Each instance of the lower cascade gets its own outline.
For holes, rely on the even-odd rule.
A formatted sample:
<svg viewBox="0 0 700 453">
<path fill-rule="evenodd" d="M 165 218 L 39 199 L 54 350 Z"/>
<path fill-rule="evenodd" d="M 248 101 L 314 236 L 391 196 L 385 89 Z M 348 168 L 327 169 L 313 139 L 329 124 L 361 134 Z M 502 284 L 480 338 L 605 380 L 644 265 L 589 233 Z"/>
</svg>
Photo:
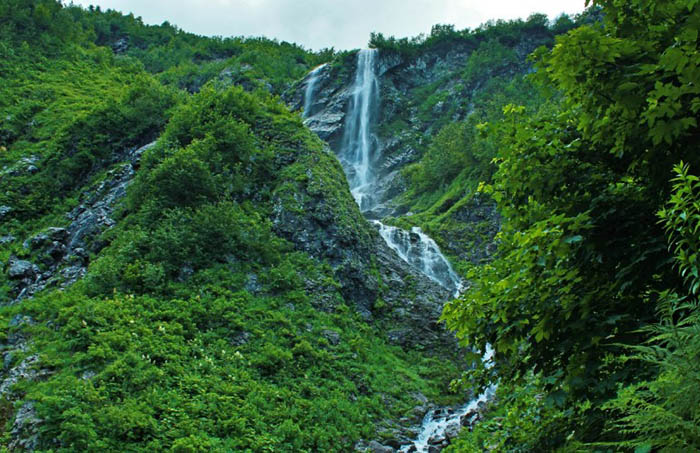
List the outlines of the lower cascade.
<svg viewBox="0 0 700 453">
<path fill-rule="evenodd" d="M 414 453 L 429 453 L 444 446 L 451 438 L 458 434 L 462 427 L 471 427 L 481 417 L 480 410 L 493 395 L 497 387 L 493 385 L 465 404 L 455 409 L 447 408 L 440 408 L 429 411 L 423 419 L 418 437 L 410 444 L 401 447 L 399 452 Z M 488 369 L 492 366 L 493 349 L 488 344 L 482 359 Z"/>
<path fill-rule="evenodd" d="M 440 251 L 434 240 L 427 235 L 418 227 L 413 227 L 410 232 L 397 227 L 386 225 L 378 221 L 374 221 L 383 239 L 400 257 L 434 281 L 453 291 L 456 298 L 462 287 L 461 279 L 454 271 L 448 261 Z"/>
<path fill-rule="evenodd" d="M 416 453 L 429 453 L 432 448 L 440 447 L 452 437 L 456 435 L 462 427 L 471 426 L 480 416 L 479 411 L 492 395 L 496 388 L 489 388 L 488 390 L 466 404 L 454 409 L 444 408 L 440 408 L 429 411 L 424 417 L 421 426 L 420 433 L 416 439 L 410 444 L 402 446 L 399 452 Z"/>
</svg>

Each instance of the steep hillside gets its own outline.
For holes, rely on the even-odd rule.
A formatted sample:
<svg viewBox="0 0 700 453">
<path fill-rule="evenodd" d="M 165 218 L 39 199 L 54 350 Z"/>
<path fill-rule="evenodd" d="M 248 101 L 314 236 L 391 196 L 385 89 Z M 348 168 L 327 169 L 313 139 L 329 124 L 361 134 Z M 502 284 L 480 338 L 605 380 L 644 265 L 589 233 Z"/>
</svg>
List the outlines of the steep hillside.
<svg viewBox="0 0 700 453">
<path fill-rule="evenodd" d="M 254 40 L 220 41 L 186 35 L 167 27 L 144 27 L 132 18 L 62 7 L 57 2 L 16 2 L 3 6 L 2 44 L 2 174 L 1 277 L 4 368 L 2 372 L 3 445 L 11 451 L 162 451 L 301 450 L 348 451 L 360 438 L 373 439 L 403 419 L 405 428 L 418 423 L 428 404 L 451 401 L 447 385 L 458 373 L 454 338 L 436 323 L 447 292 L 399 260 L 357 210 L 336 158 L 267 89 L 284 86 L 293 77 L 280 54 L 289 55 L 299 66 L 318 57 L 292 46 Z M 158 54 L 163 33 L 171 41 L 190 40 L 192 48 L 221 45 L 247 49 L 259 56 L 250 71 L 261 83 L 215 77 L 206 85 L 171 85 L 166 73 L 141 65 Z M 127 23 L 125 47 L 99 34 L 102 23 Z M 207 79 L 209 65 L 182 57 Z M 235 55 L 220 66 L 238 64 Z M 199 91 L 194 96 L 176 87 Z"/>
<path fill-rule="evenodd" d="M 644 452 L 699 451 L 698 328 L 700 197 L 697 114 L 700 110 L 700 3 L 694 1 L 598 0 L 581 16 L 489 22 L 472 31 L 437 24 L 428 36 L 400 39 L 372 33 L 367 50 L 311 52 L 297 45 L 260 38 L 208 38 L 187 33 L 168 23 L 149 27 L 133 15 L 63 4 L 55 0 L 8 0 L 0 3 L 0 400 L 1 452 L 231 452 L 408 452 L 463 451 Z"/>
</svg>

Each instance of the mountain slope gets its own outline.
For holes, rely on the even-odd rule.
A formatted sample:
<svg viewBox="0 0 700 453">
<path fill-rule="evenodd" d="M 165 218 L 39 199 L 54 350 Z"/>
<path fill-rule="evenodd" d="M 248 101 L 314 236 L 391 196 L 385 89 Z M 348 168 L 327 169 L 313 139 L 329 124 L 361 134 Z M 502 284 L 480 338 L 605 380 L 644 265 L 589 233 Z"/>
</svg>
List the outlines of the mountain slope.
<svg viewBox="0 0 700 453">
<path fill-rule="evenodd" d="M 12 21 L 3 23 L 3 124 L 2 227 L 2 318 L 5 367 L 2 377 L 4 445 L 11 450 L 58 451 L 155 451 L 306 450 L 347 451 L 361 438 L 375 438 L 379 420 L 405 417 L 417 424 L 426 398 L 437 402 L 447 399 L 447 383 L 458 373 L 454 363 L 425 352 L 455 342 L 442 327 L 424 322 L 439 315 L 443 292 L 392 255 L 353 203 L 338 162 L 284 105 L 267 93 L 240 81 L 244 89 L 216 79 L 193 96 L 162 84 L 133 58 L 96 45 L 86 18 L 114 20 L 114 15 L 89 14 L 49 2 L 17 2 L 7 12 Z M 412 329 L 414 336 L 388 335 L 398 329 Z"/>
</svg>

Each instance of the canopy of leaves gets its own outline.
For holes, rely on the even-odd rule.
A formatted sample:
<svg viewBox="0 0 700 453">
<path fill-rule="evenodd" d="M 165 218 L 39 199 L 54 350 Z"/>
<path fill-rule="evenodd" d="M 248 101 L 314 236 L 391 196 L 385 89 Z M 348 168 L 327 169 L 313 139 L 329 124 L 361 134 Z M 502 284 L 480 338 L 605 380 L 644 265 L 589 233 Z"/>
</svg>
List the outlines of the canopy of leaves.
<svg viewBox="0 0 700 453">
<path fill-rule="evenodd" d="M 473 374 L 484 383 L 498 376 L 508 389 L 534 381 L 551 406 L 559 409 L 565 420 L 557 429 L 559 434 L 532 433 L 541 443 L 558 437 L 558 446 L 623 437 L 632 431 L 604 431 L 607 415 L 600 405 L 614 396 L 619 385 L 630 384 L 654 374 L 654 368 L 640 362 L 613 360 L 626 350 L 621 344 L 639 345 L 658 332 L 644 327 L 659 321 L 658 307 L 665 304 L 667 291 L 679 291 L 684 285 L 670 265 L 674 259 L 667 249 L 663 226 L 657 223 L 657 213 L 671 195 L 674 182 L 668 179 L 674 164 L 682 160 L 697 168 L 699 85 L 698 34 L 700 7 L 696 1 L 596 1 L 603 9 L 604 22 L 581 26 L 558 38 L 553 50 L 539 50 L 537 78 L 563 92 L 564 104 L 544 108 L 534 117 L 524 117 L 522 107 L 506 107 L 506 120 L 489 126 L 490 134 L 498 138 L 497 170 L 491 184 L 482 188 L 496 199 L 504 219 L 496 261 L 471 271 L 472 287 L 462 298 L 446 306 L 444 317 L 466 343 L 482 349 L 490 343 L 496 351 L 495 367 Z M 684 247 L 694 243 L 694 226 L 673 221 L 665 226 L 678 234 L 676 255 L 687 265 L 695 259 Z M 664 212 L 670 217 L 690 220 L 691 212 Z M 674 206 L 682 199 L 692 203 L 696 198 L 682 198 L 685 189 L 677 187 Z M 691 279 L 692 267 L 687 267 L 683 275 Z"/>
</svg>

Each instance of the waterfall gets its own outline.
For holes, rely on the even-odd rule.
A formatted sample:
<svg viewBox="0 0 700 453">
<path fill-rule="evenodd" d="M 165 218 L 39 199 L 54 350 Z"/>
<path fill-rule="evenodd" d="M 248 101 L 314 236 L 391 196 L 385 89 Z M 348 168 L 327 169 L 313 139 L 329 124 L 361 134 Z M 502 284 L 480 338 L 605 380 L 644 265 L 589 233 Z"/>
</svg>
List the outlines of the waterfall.
<svg viewBox="0 0 700 453">
<path fill-rule="evenodd" d="M 372 165 L 377 161 L 378 143 L 372 131 L 372 126 L 376 123 L 379 97 L 379 83 L 376 73 L 376 61 L 377 49 L 366 49 L 358 52 L 357 59 L 357 67 L 350 95 L 341 149 L 339 154 L 348 178 L 351 192 L 361 210 L 365 213 L 375 208 L 377 199 L 372 195 L 375 191 L 376 173 Z M 461 287 L 461 281 L 439 249 L 436 243 L 418 228 L 413 228 L 410 232 L 375 221 L 381 236 L 385 241 L 402 259 L 437 283 L 457 293 Z"/>
<path fill-rule="evenodd" d="M 312 115 L 313 99 L 315 86 L 318 80 L 320 73 L 327 64 L 323 64 L 318 66 L 311 71 L 307 77 L 306 86 L 304 97 L 303 117 L 307 118 Z"/>
<path fill-rule="evenodd" d="M 385 241 L 402 259 L 418 269 L 434 281 L 455 291 L 454 297 L 457 297 L 462 286 L 461 280 L 445 257 L 441 253 L 437 244 L 418 227 L 413 227 L 410 232 L 396 227 L 385 225 L 380 222 L 375 221 L 381 235 Z"/>
<path fill-rule="evenodd" d="M 359 52 L 357 56 L 357 65 L 344 124 L 344 134 L 339 155 L 341 162 L 346 173 L 352 194 L 363 213 L 367 214 L 378 204 L 374 196 L 377 174 L 373 166 L 377 159 L 379 150 L 378 141 L 371 129 L 376 122 L 379 102 L 379 83 L 376 73 L 376 50 L 366 49 Z M 432 280 L 453 291 L 453 295 L 457 298 L 462 288 L 462 282 L 440 250 L 436 243 L 419 228 L 415 227 L 407 231 L 375 220 L 374 223 L 387 245 L 395 251 L 400 258 Z M 445 435 L 448 429 L 459 429 L 462 417 L 475 413 L 480 404 L 489 398 L 495 388 L 491 388 L 454 411 L 443 408 L 430 411 L 424 418 L 419 435 L 411 444 L 403 446 L 400 451 L 405 452 L 424 452 L 433 451 L 431 443 Z M 304 101 L 310 104 L 315 81 L 312 76 L 306 86 L 307 94 Z M 489 347 L 483 360 L 489 362 L 492 352 Z"/>
<path fill-rule="evenodd" d="M 357 61 L 357 66 L 348 109 L 345 120 L 345 129 L 340 158 L 346 162 L 346 169 L 352 194 L 363 212 L 372 209 L 376 202 L 372 196 L 372 185 L 374 178 L 372 167 L 377 143 L 371 129 L 375 119 L 379 95 L 379 86 L 375 71 L 375 57 L 377 53 L 377 49 L 366 49 L 358 52 Z"/>
</svg>

